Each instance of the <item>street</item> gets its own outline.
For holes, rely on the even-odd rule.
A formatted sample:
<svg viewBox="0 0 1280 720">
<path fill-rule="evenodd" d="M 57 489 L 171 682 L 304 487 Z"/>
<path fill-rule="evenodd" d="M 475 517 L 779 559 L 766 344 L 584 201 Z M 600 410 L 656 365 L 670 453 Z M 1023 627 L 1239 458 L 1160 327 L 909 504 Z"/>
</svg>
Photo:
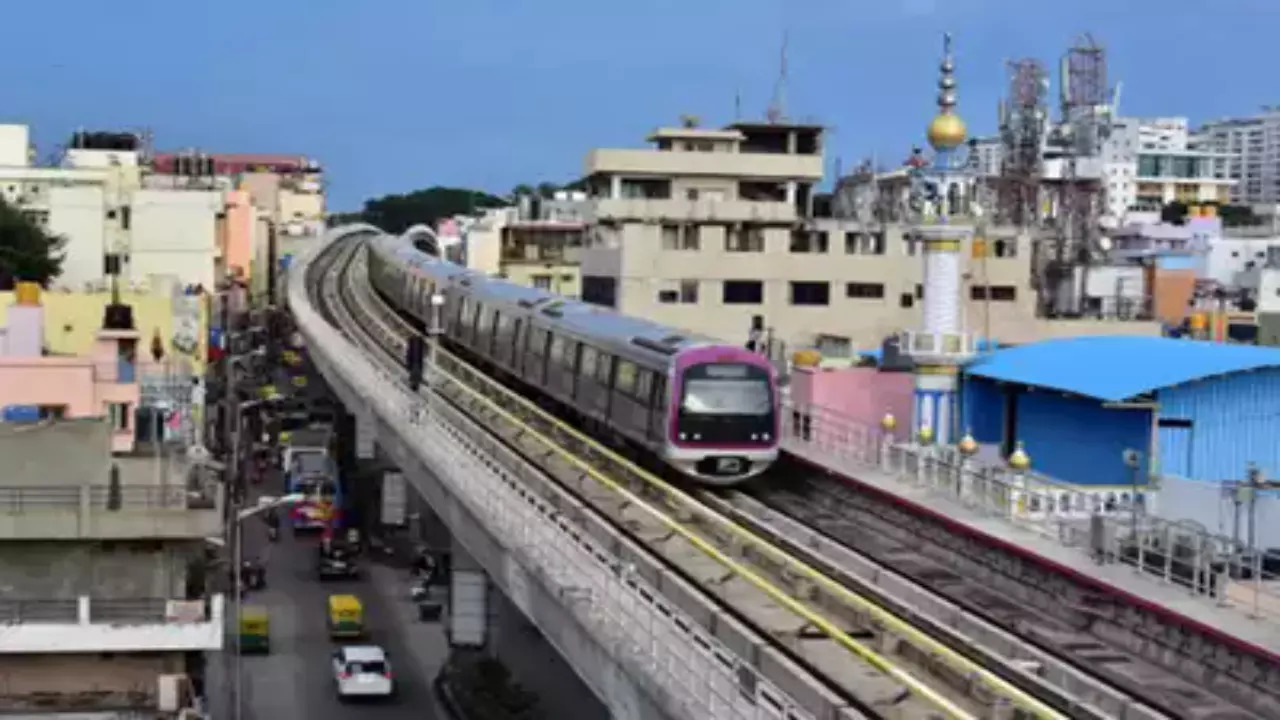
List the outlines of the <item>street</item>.
<svg viewBox="0 0 1280 720">
<path fill-rule="evenodd" d="M 268 542 L 264 523 L 256 517 L 245 521 L 245 558 L 259 557 L 267 566 L 267 589 L 248 593 L 244 604 L 267 607 L 271 618 L 271 654 L 243 656 L 244 720 L 278 720 L 363 717 L 414 720 L 444 718 L 429 684 L 446 657 L 447 646 L 441 625 L 418 622 L 407 598 L 407 571 L 363 561 L 361 580 L 318 582 L 315 572 L 316 535 L 295 536 L 283 521 L 278 543 Z M 387 650 L 393 669 L 398 694 L 393 700 L 379 703 L 344 703 L 337 701 L 329 661 L 337 644 L 329 639 L 326 629 L 327 596 L 336 593 L 352 593 L 363 601 L 369 642 Z"/>
</svg>

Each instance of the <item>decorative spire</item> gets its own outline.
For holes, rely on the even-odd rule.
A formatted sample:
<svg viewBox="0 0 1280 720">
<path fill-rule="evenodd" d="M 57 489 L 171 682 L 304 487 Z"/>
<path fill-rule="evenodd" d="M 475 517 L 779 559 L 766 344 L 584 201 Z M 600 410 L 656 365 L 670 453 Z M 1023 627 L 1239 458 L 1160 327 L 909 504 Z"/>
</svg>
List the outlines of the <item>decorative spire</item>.
<svg viewBox="0 0 1280 720">
<path fill-rule="evenodd" d="M 967 126 L 954 110 L 957 104 L 955 70 L 955 65 L 952 48 L 952 35 L 948 33 L 944 35 L 943 59 L 940 65 L 939 90 L 937 98 L 938 114 L 929 125 L 928 138 L 931 146 L 937 151 L 948 151 L 959 147 L 967 140 Z"/>
<path fill-rule="evenodd" d="M 952 37 L 951 33 L 945 33 L 943 43 L 943 59 L 940 66 L 939 91 L 937 102 L 938 107 L 941 114 L 952 114 L 957 102 L 955 90 L 956 85 L 955 74 L 955 66 L 952 48 Z"/>
</svg>

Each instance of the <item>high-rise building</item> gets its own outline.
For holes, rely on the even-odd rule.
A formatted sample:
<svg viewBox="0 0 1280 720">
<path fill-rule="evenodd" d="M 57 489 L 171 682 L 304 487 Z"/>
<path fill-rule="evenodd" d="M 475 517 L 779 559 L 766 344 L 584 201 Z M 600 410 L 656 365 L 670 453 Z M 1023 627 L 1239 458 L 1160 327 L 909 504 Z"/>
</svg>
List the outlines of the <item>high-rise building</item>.
<svg viewBox="0 0 1280 720">
<path fill-rule="evenodd" d="M 1280 107 L 1266 106 L 1259 114 L 1222 119 L 1205 124 L 1195 133 L 1195 142 L 1199 147 L 1217 153 L 1213 165 L 1213 174 L 1216 179 L 1236 181 L 1229 194 L 1232 202 L 1242 204 L 1263 204 L 1272 205 L 1280 203 Z"/>
</svg>

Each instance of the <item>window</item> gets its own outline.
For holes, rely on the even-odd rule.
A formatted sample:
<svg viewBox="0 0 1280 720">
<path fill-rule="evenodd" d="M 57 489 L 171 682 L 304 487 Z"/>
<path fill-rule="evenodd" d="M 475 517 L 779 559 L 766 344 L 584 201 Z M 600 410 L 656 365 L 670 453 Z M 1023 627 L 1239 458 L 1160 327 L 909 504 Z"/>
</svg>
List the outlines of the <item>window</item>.
<svg viewBox="0 0 1280 720">
<path fill-rule="evenodd" d="M 533 275 L 531 278 L 532 287 L 542 290 L 551 290 L 552 280 L 551 275 Z"/>
<path fill-rule="evenodd" d="M 730 228 L 726 234 L 725 243 L 725 250 L 729 252 L 764 252 L 764 229 L 757 226 L 744 226 L 739 228 Z"/>
<path fill-rule="evenodd" d="M 617 279 L 609 276 L 582 276 L 581 298 L 584 302 L 609 307 L 616 307 L 617 295 Z"/>
<path fill-rule="evenodd" d="M 700 249 L 699 226 L 691 224 L 678 225 L 671 224 L 662 226 L 661 234 L 662 240 L 662 249 L 670 251 L 696 251 Z"/>
<path fill-rule="evenodd" d="M 637 367 L 632 363 L 621 359 L 617 364 L 617 370 L 615 380 L 615 388 L 618 392 L 630 395 L 635 393 L 637 377 Z"/>
<path fill-rule="evenodd" d="M 130 405 L 127 403 L 108 403 L 108 414 L 115 432 L 127 432 L 130 428 Z"/>
<path fill-rule="evenodd" d="M 885 255 L 885 237 L 883 232 L 847 232 L 845 236 L 845 253 L 860 255 Z"/>
<path fill-rule="evenodd" d="M 131 224 L 131 206 L 124 206 L 121 208 L 120 221 L 122 230 L 130 230 Z"/>
<path fill-rule="evenodd" d="M 825 306 L 829 304 L 830 294 L 829 282 L 790 282 L 790 301 L 792 305 L 809 306 Z"/>
<path fill-rule="evenodd" d="M 698 301 L 698 291 L 699 281 L 695 280 L 680 280 L 677 289 L 667 289 L 659 291 L 658 296 L 659 303 L 667 304 L 696 304 Z"/>
<path fill-rule="evenodd" d="M 828 249 L 828 233 L 818 231 L 796 230 L 791 233 L 790 252 L 795 253 L 826 253 Z"/>
<path fill-rule="evenodd" d="M 924 293 L 924 289 L 922 284 L 916 284 L 914 290 L 914 294 L 916 299 L 923 299 Z"/>
<path fill-rule="evenodd" d="M 846 298 L 869 299 L 883 299 L 885 296 L 885 285 L 878 283 L 860 283 L 852 282 L 846 284 Z"/>
<path fill-rule="evenodd" d="M 1016 300 L 1016 288 L 1012 286 L 987 286 L 975 285 L 970 288 L 971 299 L 977 301 L 988 300 L 1002 302 L 1011 302 Z"/>
<path fill-rule="evenodd" d="M 699 190 L 696 188 L 690 188 L 686 190 L 686 197 L 688 200 L 695 201 L 699 199 Z"/>
<path fill-rule="evenodd" d="M 594 379 L 596 372 L 598 353 L 594 348 L 583 345 L 581 350 L 580 373 L 583 377 L 589 377 Z"/>
<path fill-rule="evenodd" d="M 904 309 L 908 309 L 913 308 L 915 299 L 913 294 L 909 293 L 901 293 L 899 301 L 900 307 Z"/>
<path fill-rule="evenodd" d="M 763 302 L 763 282 L 756 280 L 724 280 L 723 285 L 722 303 L 727 304 L 759 304 Z"/>
</svg>

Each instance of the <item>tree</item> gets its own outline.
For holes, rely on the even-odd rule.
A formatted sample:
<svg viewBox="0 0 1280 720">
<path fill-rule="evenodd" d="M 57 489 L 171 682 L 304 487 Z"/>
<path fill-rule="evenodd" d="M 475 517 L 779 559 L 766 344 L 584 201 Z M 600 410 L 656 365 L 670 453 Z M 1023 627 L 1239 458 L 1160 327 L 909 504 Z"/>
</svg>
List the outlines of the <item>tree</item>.
<svg viewBox="0 0 1280 720">
<path fill-rule="evenodd" d="M 35 282 L 45 286 L 60 274 L 64 257 L 61 251 L 65 244 L 65 239 L 49 233 L 26 216 L 17 208 L 0 198 L 0 289 L 9 289 L 18 281 Z"/>
<path fill-rule="evenodd" d="M 403 194 L 393 194 L 365 201 L 363 210 L 358 213 L 336 214 L 331 216 L 330 224 L 341 224 L 353 222 L 365 222 L 376 226 L 389 233 L 400 233 L 416 224 L 434 225 L 438 220 L 460 214 L 472 214 L 486 208 L 502 207 L 508 204 L 505 200 L 481 191 L 459 188 L 436 186 Z"/>
</svg>

